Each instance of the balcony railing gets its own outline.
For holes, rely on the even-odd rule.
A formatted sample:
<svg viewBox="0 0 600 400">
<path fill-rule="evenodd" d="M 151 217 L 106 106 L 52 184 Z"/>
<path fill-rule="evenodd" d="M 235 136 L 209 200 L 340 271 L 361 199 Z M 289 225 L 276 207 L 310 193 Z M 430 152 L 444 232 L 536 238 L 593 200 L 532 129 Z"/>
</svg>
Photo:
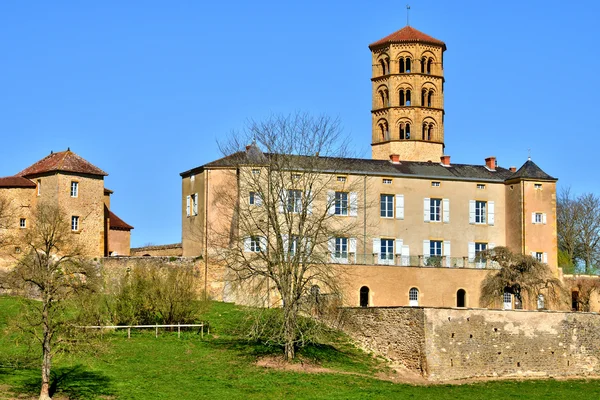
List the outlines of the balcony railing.
<svg viewBox="0 0 600 400">
<path fill-rule="evenodd" d="M 485 269 L 500 269 L 499 265 L 493 261 L 480 258 L 471 259 L 467 257 L 433 256 L 425 255 L 406 256 L 398 254 L 370 254 L 350 253 L 346 255 L 331 256 L 331 263 L 363 265 L 377 265 L 400 266 L 414 267 L 435 268 L 462 268 Z"/>
</svg>

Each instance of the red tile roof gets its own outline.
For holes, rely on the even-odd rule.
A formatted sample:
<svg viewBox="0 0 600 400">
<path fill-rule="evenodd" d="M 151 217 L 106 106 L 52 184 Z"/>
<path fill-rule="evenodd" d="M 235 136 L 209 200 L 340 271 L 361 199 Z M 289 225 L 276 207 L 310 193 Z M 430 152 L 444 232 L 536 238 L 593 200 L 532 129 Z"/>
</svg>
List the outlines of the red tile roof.
<svg viewBox="0 0 600 400">
<path fill-rule="evenodd" d="M 26 178 L 18 176 L 12 176 L 8 177 L 0 177 L 0 188 L 36 188 L 36 184 L 30 180 Z"/>
<path fill-rule="evenodd" d="M 128 224 L 121 219 L 115 214 L 111 211 L 109 210 L 110 225 L 110 229 L 126 230 L 130 230 L 135 228 L 134 227 Z"/>
<path fill-rule="evenodd" d="M 26 177 L 54 171 L 73 172 L 94 175 L 107 176 L 108 174 L 68 149 L 68 150 L 51 154 L 17 174 L 19 176 Z"/>
<path fill-rule="evenodd" d="M 369 45 L 370 49 L 386 44 L 392 43 L 413 42 L 420 42 L 442 46 L 445 51 L 446 47 L 445 43 L 428 35 L 413 28 L 409 26 L 405 26 L 405 27 Z"/>
</svg>

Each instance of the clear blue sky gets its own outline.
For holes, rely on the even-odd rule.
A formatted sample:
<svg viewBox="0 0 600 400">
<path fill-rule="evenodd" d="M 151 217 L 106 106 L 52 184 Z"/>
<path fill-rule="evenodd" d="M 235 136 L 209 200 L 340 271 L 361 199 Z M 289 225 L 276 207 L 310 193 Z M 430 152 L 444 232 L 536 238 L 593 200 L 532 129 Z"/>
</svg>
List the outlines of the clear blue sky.
<svg viewBox="0 0 600 400">
<path fill-rule="evenodd" d="M 0 6 L 0 136 L 0 176 L 12 175 L 51 152 L 69 148 L 109 173 L 104 186 L 114 190 L 111 209 L 133 226 L 132 246 L 180 242 L 180 173 L 220 157 L 216 141 L 243 127 L 248 118 L 261 119 L 274 112 L 309 111 L 339 117 L 360 156 L 370 157 L 371 58 L 367 45 L 405 26 L 406 20 L 405 2 L 341 1 L 203 1 L 3 2 Z M 597 183 L 599 131 L 598 124 L 600 1 L 491 1 L 411 1 L 411 26 L 446 42 L 445 65 L 446 151 L 455 163 L 481 164 L 486 156 L 497 155 L 500 166 L 523 165 L 530 147 L 533 160 L 548 173 L 559 178 L 559 186 L 571 186 L 575 192 L 600 192 Z"/>
</svg>

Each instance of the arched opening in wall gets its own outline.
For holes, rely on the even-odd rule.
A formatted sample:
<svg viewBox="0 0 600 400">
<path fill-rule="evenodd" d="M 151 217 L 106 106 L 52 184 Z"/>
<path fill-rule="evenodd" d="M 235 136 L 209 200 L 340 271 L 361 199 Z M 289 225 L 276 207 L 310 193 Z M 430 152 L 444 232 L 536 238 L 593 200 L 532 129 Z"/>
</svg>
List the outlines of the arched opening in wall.
<svg viewBox="0 0 600 400">
<path fill-rule="evenodd" d="M 419 305 L 418 300 L 419 302 L 419 293 L 418 289 L 413 287 L 409 291 L 409 306 L 414 307 L 418 306 Z"/>
<path fill-rule="evenodd" d="M 433 132 L 434 126 L 432 123 L 430 123 L 427 128 L 427 139 L 425 140 L 431 141 L 433 136 Z"/>
<path fill-rule="evenodd" d="M 411 71 L 411 60 L 410 58 L 406 58 L 405 61 L 405 71 L 406 73 L 410 73 Z"/>
<path fill-rule="evenodd" d="M 428 58 L 424 57 L 420 60 L 421 68 L 421 73 L 426 73 L 426 69 L 427 59 Z"/>
<path fill-rule="evenodd" d="M 409 89 L 401 89 L 399 92 L 399 98 L 400 100 L 399 105 L 402 106 L 410 106 L 411 104 L 411 90 Z"/>
<path fill-rule="evenodd" d="M 400 90 L 399 93 L 399 104 L 400 106 L 404 106 L 405 104 L 405 94 L 404 90 Z"/>
<path fill-rule="evenodd" d="M 425 89 L 423 89 L 421 95 L 421 104 L 422 106 L 426 106 L 427 90 Z"/>
<path fill-rule="evenodd" d="M 410 90 L 406 90 L 406 106 L 410 106 L 411 104 L 411 92 Z"/>
<path fill-rule="evenodd" d="M 572 292 L 572 311 L 579 311 L 579 292 L 575 290 L 573 291 Z"/>
<path fill-rule="evenodd" d="M 389 74 L 389 58 L 381 58 L 379 62 L 381 67 L 382 75 L 386 75 Z"/>
<path fill-rule="evenodd" d="M 389 133 L 387 121 L 383 120 L 378 121 L 378 126 L 379 128 L 381 141 L 386 141 L 390 140 L 389 135 Z"/>
<path fill-rule="evenodd" d="M 539 294 L 537 297 L 537 308 L 540 309 L 545 309 L 545 298 L 543 294 Z"/>
<path fill-rule="evenodd" d="M 466 291 L 463 289 L 459 289 L 457 292 L 457 307 L 466 307 Z"/>
<path fill-rule="evenodd" d="M 410 123 L 402 123 L 400 124 L 400 128 L 399 139 L 402 140 L 409 140 L 410 138 Z"/>
<path fill-rule="evenodd" d="M 434 95 L 433 91 L 430 90 L 427 97 L 427 107 L 432 107 L 433 101 L 433 95 Z"/>
<path fill-rule="evenodd" d="M 430 74 L 432 73 L 432 71 L 433 59 L 429 58 L 427 62 L 427 72 L 425 73 Z"/>
<path fill-rule="evenodd" d="M 360 300 L 359 298 L 360 307 L 368 307 L 369 305 L 369 288 L 365 286 L 362 286 L 360 290 Z"/>
</svg>

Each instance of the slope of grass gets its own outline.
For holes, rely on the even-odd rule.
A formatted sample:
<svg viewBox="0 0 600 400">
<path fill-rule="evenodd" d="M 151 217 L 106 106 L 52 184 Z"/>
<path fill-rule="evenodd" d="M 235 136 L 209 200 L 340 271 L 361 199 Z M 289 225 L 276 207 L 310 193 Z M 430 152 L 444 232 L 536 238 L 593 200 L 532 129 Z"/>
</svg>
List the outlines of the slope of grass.
<svg viewBox="0 0 600 400">
<path fill-rule="evenodd" d="M 247 341 L 239 330 L 244 318 L 243 308 L 228 304 L 214 303 L 205 317 L 210 323 L 212 335 L 206 335 L 203 340 L 194 332 L 184 332 L 179 339 L 176 332 L 162 332 L 156 339 L 153 332 L 132 331 L 131 339 L 122 331 L 104 335 L 105 351 L 99 356 L 90 354 L 66 355 L 56 360 L 54 367 L 57 398 L 96 399 L 335 399 L 543 399 L 596 399 L 600 398 L 600 381 L 542 381 L 496 382 L 466 385 L 413 386 L 378 380 L 369 376 L 384 368 L 378 361 L 347 344 L 341 334 L 331 344 L 306 348 L 300 354 L 305 360 L 309 359 L 337 372 L 312 374 L 263 368 L 254 365 L 258 357 L 272 353 L 273 349 Z M 40 371 L 37 358 L 32 364 L 25 356 L 27 347 L 4 334 L 0 338 L 0 399 L 34 397 L 38 391 Z M 17 314 L 16 299 L 0 296 L 0 328 L 4 329 L 8 318 Z"/>
</svg>

